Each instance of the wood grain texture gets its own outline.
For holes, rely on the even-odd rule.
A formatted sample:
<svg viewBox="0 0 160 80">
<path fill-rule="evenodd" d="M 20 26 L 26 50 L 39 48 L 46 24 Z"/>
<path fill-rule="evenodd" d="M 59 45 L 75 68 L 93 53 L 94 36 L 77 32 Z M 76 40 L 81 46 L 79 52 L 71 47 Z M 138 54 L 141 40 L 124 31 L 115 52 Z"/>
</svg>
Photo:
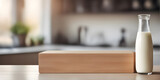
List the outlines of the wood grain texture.
<svg viewBox="0 0 160 80">
<path fill-rule="evenodd" d="M 135 71 L 134 66 L 134 52 L 130 51 L 47 51 L 45 52 L 39 53 L 39 72 L 42 73 L 132 73 Z"/>
</svg>

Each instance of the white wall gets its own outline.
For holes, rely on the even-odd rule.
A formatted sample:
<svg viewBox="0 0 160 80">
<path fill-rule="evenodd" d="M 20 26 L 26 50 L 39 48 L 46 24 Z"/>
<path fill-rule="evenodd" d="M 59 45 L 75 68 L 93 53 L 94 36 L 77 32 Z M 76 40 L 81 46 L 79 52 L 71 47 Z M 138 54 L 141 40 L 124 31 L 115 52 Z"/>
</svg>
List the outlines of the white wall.
<svg viewBox="0 0 160 80">
<path fill-rule="evenodd" d="M 106 43 L 109 43 L 114 46 L 118 46 L 119 41 L 121 36 L 120 30 L 122 27 L 126 28 L 126 35 L 127 45 L 130 46 L 134 46 L 134 43 L 136 38 L 136 34 L 138 26 L 138 20 L 137 13 L 133 13 L 131 12 L 129 13 L 119 13 L 97 14 L 68 14 L 61 16 L 62 23 L 59 26 L 65 35 L 68 37 L 70 43 L 71 42 L 76 42 L 77 40 L 78 31 L 78 27 L 82 25 L 85 25 L 89 27 L 89 35 L 93 35 L 100 32 L 103 32 L 105 36 Z M 151 30 L 154 43 L 155 44 L 159 43 L 160 45 L 160 14 L 157 12 L 151 14 Z"/>
</svg>

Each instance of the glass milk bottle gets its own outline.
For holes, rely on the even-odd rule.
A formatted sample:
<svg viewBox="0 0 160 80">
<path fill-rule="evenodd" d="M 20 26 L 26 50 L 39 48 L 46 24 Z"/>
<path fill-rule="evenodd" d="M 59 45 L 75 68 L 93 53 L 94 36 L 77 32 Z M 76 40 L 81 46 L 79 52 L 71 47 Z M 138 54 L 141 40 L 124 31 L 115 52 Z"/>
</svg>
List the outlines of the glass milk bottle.
<svg viewBox="0 0 160 80">
<path fill-rule="evenodd" d="M 147 75 L 152 74 L 153 64 L 153 50 L 152 39 L 150 30 L 149 26 L 150 28 L 150 15 L 148 14 L 140 14 L 139 16 L 138 14 L 139 22 L 139 26 L 137 34 L 136 45 L 136 69 L 137 73 L 146 73 L 149 74 Z"/>
</svg>

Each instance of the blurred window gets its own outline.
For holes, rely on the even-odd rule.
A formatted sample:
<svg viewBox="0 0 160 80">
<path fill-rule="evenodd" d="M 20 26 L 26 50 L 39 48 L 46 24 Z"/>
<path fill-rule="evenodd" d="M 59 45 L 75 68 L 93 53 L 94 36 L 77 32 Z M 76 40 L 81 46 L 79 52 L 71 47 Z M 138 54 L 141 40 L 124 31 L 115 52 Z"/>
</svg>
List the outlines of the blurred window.
<svg viewBox="0 0 160 80">
<path fill-rule="evenodd" d="M 50 27 L 51 27 L 50 18 L 51 17 L 50 14 L 50 10 L 51 0 L 24 0 L 24 8 L 23 17 L 23 21 L 29 26 L 31 31 L 30 30 L 29 37 L 35 37 L 40 36 L 45 38 L 45 43 L 51 43 L 51 38 L 50 34 L 51 36 Z"/>
<path fill-rule="evenodd" d="M 42 24 L 41 20 L 42 22 L 42 0 L 24 0 L 24 8 L 23 17 L 23 21 L 29 26 L 31 31 L 30 30 L 30 35 L 35 35 L 35 36 L 40 34 L 41 31 L 39 30 L 42 28 L 40 28 Z"/>
<path fill-rule="evenodd" d="M 10 30 L 11 25 L 12 27 L 13 21 L 13 0 L 0 0 L 0 47 L 7 46 L 12 46 L 13 42 L 12 44 L 12 41 Z"/>
</svg>

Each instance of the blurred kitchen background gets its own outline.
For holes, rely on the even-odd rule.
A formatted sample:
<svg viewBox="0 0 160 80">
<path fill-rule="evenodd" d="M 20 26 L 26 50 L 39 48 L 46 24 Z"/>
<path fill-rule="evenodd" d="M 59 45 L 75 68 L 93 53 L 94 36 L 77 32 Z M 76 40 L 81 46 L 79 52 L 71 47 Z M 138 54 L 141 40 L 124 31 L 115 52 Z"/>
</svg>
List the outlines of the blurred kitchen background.
<svg viewBox="0 0 160 80">
<path fill-rule="evenodd" d="M 154 47 L 154 65 L 160 65 L 160 0 L 0 0 L 0 64 L 15 64 L 19 65 L 26 64 L 38 64 L 38 53 L 45 50 L 130 50 L 134 51 L 135 42 L 138 28 L 138 19 L 137 14 L 151 14 L 151 29 Z"/>
</svg>

